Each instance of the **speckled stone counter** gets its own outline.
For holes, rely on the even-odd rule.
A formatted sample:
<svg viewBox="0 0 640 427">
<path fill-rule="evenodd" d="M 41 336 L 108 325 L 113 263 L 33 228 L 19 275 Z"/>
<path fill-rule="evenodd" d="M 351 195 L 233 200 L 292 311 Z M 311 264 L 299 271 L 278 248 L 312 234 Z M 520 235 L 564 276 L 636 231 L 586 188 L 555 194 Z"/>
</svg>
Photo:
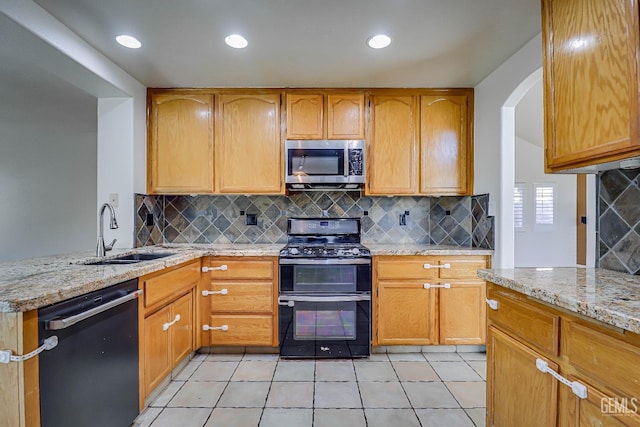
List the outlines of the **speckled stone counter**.
<svg viewBox="0 0 640 427">
<path fill-rule="evenodd" d="M 220 245 L 170 245 L 163 247 L 147 247 L 134 250 L 115 250 L 108 253 L 108 258 L 130 253 L 171 252 L 171 256 L 133 264 L 89 265 L 84 264 L 98 259 L 90 252 L 36 258 L 10 262 L 0 263 L 0 312 L 21 312 L 35 309 L 157 271 L 205 256 L 277 256 L 283 245 L 238 244 Z"/>
<path fill-rule="evenodd" d="M 406 244 L 376 244 L 364 242 L 363 244 L 370 249 L 372 255 L 459 255 L 492 255 L 494 251 L 486 249 L 445 245 Z"/>
<path fill-rule="evenodd" d="M 508 269 L 478 270 L 479 277 L 496 284 L 532 297 L 536 299 L 635 333 L 640 333 L 640 276 L 636 276 L 603 269 L 583 268 L 518 268 Z"/>
</svg>

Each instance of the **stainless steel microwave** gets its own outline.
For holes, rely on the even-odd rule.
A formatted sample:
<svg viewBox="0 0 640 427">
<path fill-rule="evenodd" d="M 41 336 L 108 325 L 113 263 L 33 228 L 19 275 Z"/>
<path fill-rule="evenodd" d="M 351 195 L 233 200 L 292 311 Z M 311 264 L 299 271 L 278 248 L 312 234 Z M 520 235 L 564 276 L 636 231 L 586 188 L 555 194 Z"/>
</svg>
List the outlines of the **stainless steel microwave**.
<svg viewBox="0 0 640 427">
<path fill-rule="evenodd" d="M 365 140 L 287 140 L 285 144 L 286 153 L 285 160 L 285 181 L 288 187 L 294 189 L 334 188 L 355 189 L 362 187 L 365 181 L 366 164 L 365 159 Z"/>
</svg>

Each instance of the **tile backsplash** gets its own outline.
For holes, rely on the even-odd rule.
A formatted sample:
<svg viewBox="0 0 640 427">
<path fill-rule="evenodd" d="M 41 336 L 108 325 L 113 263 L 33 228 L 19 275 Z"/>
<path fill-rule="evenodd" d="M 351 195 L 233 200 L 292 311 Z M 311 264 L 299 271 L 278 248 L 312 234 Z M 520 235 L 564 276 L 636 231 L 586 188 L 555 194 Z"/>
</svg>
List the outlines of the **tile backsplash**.
<svg viewBox="0 0 640 427">
<path fill-rule="evenodd" d="M 283 196 L 204 195 L 194 196 L 136 195 L 135 237 L 137 246 L 142 246 L 166 243 L 286 243 L 287 217 L 362 217 L 362 239 L 364 243 L 404 243 L 445 244 L 466 247 L 478 247 L 493 249 L 493 218 L 487 216 L 488 195 L 465 197 L 362 197 L 358 192 L 301 192 Z M 246 225 L 247 214 L 256 214 L 258 225 Z M 401 216 L 404 216 L 404 225 L 400 225 Z"/>
<path fill-rule="evenodd" d="M 599 267 L 632 274 L 640 275 L 640 169 L 633 170 L 611 170 L 601 173 L 598 178 L 598 219 L 597 258 Z"/>
</svg>

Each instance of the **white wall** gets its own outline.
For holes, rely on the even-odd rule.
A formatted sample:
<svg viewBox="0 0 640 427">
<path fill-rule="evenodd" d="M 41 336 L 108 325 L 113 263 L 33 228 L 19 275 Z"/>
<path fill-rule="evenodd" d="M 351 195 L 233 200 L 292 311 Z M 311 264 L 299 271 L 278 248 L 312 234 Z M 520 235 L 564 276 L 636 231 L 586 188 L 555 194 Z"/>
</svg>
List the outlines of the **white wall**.
<svg viewBox="0 0 640 427">
<path fill-rule="evenodd" d="M 133 192 L 144 192 L 146 169 L 145 153 L 146 139 L 146 88 L 31 0 L 22 0 L 0 4 L 0 11 L 40 40 L 43 47 L 37 46 L 41 67 L 100 99 L 97 109 L 98 125 L 98 134 L 94 142 L 98 147 L 97 171 L 93 193 L 94 207 L 94 234 L 97 227 L 97 208 L 108 199 L 109 193 L 119 193 L 120 203 L 116 210 L 120 229 L 107 231 L 106 238 L 118 238 L 117 248 L 134 246 L 133 231 L 133 222 L 135 211 Z M 46 179 L 36 169 L 31 172 L 41 179 Z"/>
<path fill-rule="evenodd" d="M 524 211 L 525 221 L 524 231 L 515 231 L 515 267 L 547 267 L 576 266 L 576 175 L 544 174 L 544 151 L 542 147 L 520 138 L 516 138 L 515 151 L 516 157 L 515 180 L 525 184 L 525 207 Z M 534 228 L 534 202 L 533 183 L 555 183 L 556 197 L 557 202 L 555 223 L 552 228 L 541 231 Z"/>
<path fill-rule="evenodd" d="M 509 268 L 513 258 L 513 245 L 505 241 L 501 228 L 501 222 L 506 221 L 504 212 L 508 211 L 508 207 L 505 211 L 500 197 L 501 185 L 512 185 L 514 176 L 501 178 L 500 161 L 505 154 L 501 152 L 501 109 L 509 97 L 518 85 L 542 65 L 542 45 L 541 36 L 537 35 L 529 42 L 482 81 L 475 88 L 475 161 L 474 190 L 475 194 L 489 193 L 491 202 L 495 205 L 496 223 L 496 249 L 493 265 L 497 268 Z"/>
<path fill-rule="evenodd" d="M 96 221 L 96 129 L 97 123 L 96 98 L 71 87 L 61 90 L 41 91 L 39 97 L 11 97 L 4 91 L 7 80 L 3 79 L 0 85 L 0 101 L 0 262 L 67 252 L 92 250 L 96 243 L 95 225 Z M 15 89 L 28 89 L 20 84 L 38 85 L 42 82 L 12 80 Z"/>
</svg>

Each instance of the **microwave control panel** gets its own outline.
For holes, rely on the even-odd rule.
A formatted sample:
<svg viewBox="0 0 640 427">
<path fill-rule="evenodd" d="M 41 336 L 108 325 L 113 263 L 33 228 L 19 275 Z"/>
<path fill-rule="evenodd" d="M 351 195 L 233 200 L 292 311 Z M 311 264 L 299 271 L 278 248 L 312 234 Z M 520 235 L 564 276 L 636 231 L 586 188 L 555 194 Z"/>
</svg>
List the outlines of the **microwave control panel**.
<svg viewBox="0 0 640 427">
<path fill-rule="evenodd" d="M 349 171 L 348 175 L 352 175 L 361 176 L 363 175 L 363 149 L 348 149 L 349 161 Z"/>
</svg>

